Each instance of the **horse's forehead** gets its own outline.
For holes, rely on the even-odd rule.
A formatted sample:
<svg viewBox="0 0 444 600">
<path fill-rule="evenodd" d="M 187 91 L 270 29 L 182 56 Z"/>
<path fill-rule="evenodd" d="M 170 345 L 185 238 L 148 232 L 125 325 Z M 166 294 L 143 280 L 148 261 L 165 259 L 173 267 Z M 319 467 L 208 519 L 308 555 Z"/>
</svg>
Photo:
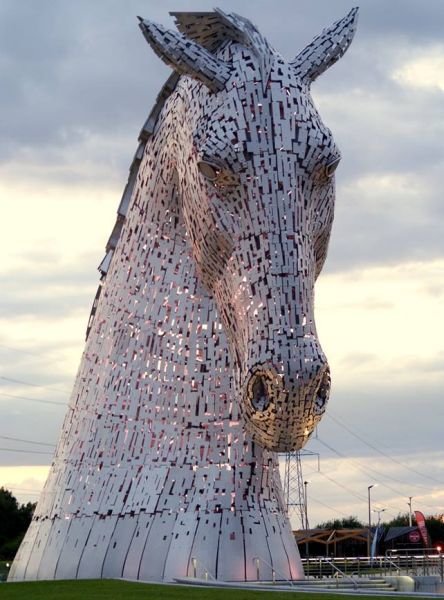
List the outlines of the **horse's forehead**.
<svg viewBox="0 0 444 600">
<path fill-rule="evenodd" d="M 292 153 L 295 157 L 306 154 L 306 145 L 309 139 L 313 148 L 319 146 L 330 148 L 333 155 L 336 151 L 333 137 L 329 129 L 324 124 L 311 98 L 309 86 L 300 79 L 291 64 L 286 62 L 277 52 L 270 56 L 270 69 L 265 73 L 266 79 L 261 78 L 264 74 L 260 58 L 253 51 L 238 44 L 232 44 L 223 56 L 232 61 L 234 71 L 228 89 L 218 93 L 208 92 L 200 83 L 191 83 L 195 90 L 200 89 L 203 95 L 191 93 L 191 98 L 196 98 L 193 103 L 194 125 L 193 136 L 196 148 L 204 155 L 224 159 L 229 163 L 242 159 L 240 152 L 244 151 L 246 156 L 257 151 L 269 152 L 270 148 L 278 147 Z M 252 149 L 256 138 L 256 147 Z"/>
<path fill-rule="evenodd" d="M 233 138 L 258 137 L 258 142 L 261 147 L 260 139 L 284 138 L 288 141 L 298 139 L 297 147 L 305 154 L 303 147 L 304 131 L 310 132 L 311 143 L 331 146 L 335 145 L 332 133 L 324 124 L 312 100 L 309 89 L 291 72 L 287 74 L 291 69 L 287 64 L 279 62 L 271 72 L 265 87 L 261 81 L 251 77 L 236 81 L 236 85 L 226 93 L 206 95 L 206 101 L 196 103 L 195 139 L 198 147 L 203 143 L 210 146 L 214 144 L 221 150 L 225 143 L 230 144 Z"/>
<path fill-rule="evenodd" d="M 319 116 L 311 98 L 309 87 L 299 78 L 292 65 L 284 60 L 282 56 L 276 52 L 268 56 L 267 61 L 270 68 L 264 73 L 261 58 L 251 50 L 239 44 L 232 43 L 225 49 L 223 56 L 230 59 L 233 65 L 235 73 L 232 82 L 233 87 L 229 93 L 231 102 L 227 104 L 214 97 L 207 105 L 208 113 L 212 112 L 216 105 L 221 113 L 218 118 L 223 119 L 225 113 L 227 118 L 232 118 L 230 104 L 238 112 L 241 104 L 244 108 L 244 117 L 248 120 L 257 118 L 257 110 L 249 110 L 255 106 L 259 108 L 268 106 L 270 117 L 278 116 L 283 120 L 292 118 L 298 114 L 303 116 L 308 120 L 317 120 Z"/>
</svg>

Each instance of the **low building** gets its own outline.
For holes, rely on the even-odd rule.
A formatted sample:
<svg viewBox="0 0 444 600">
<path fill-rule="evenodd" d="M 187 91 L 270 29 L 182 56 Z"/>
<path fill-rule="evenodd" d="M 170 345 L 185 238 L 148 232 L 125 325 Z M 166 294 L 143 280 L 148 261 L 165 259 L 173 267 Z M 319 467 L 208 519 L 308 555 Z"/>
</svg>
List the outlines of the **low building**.
<svg viewBox="0 0 444 600">
<path fill-rule="evenodd" d="M 303 557 L 355 557 L 367 555 L 367 544 L 368 528 L 318 529 L 299 530 L 293 531 L 302 558 Z M 418 527 L 401 527 L 379 528 L 376 555 L 385 555 L 387 550 L 410 550 L 423 548 L 423 542 Z M 372 528 L 372 537 L 375 533 L 375 528 Z"/>
<path fill-rule="evenodd" d="M 353 528 L 347 529 L 311 529 L 294 531 L 295 538 L 299 547 L 301 557 L 314 557 L 319 556 L 326 557 L 330 556 L 334 557 L 339 556 L 362 556 L 366 555 L 367 550 L 367 536 L 368 532 L 367 528 Z"/>
<path fill-rule="evenodd" d="M 417 526 L 400 526 L 398 527 L 393 527 L 387 528 L 381 541 L 381 545 L 384 553 L 388 550 L 405 550 L 422 549 L 424 546 L 421 534 Z"/>
</svg>

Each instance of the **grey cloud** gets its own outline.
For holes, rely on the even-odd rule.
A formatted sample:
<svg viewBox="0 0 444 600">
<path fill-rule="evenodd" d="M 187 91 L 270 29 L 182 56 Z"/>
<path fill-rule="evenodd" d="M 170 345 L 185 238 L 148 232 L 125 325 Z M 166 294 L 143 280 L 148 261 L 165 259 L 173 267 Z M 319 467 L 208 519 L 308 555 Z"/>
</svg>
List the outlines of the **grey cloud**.
<svg viewBox="0 0 444 600">
<path fill-rule="evenodd" d="M 419 39 L 426 42 L 434 39 L 442 41 L 442 29 L 440 21 L 444 16 L 444 8 L 441 0 L 428 0 L 427 4 L 416 0 L 393 0 L 388 3 L 383 0 L 364 0 L 360 3 L 361 7 L 361 21 L 366 22 L 366 30 L 373 35 L 375 34 L 391 36 L 395 33 L 401 34 L 408 41 Z"/>
<path fill-rule="evenodd" d="M 21 298 L 16 296 L 15 298 L 0 300 L 0 312 L 9 315 L 11 319 L 20 317 L 21 318 L 30 316 L 37 317 L 48 317 L 57 318 L 62 316 L 66 317 L 81 308 L 85 313 L 85 322 L 87 318 L 86 308 L 91 302 L 91 294 L 85 294 L 67 293 L 63 295 L 44 295 L 40 294 L 36 297 Z"/>
<path fill-rule="evenodd" d="M 99 278 L 99 272 L 90 266 L 96 261 L 97 265 L 103 257 L 99 257 L 94 253 L 84 253 L 79 255 L 75 263 L 66 262 L 62 262 L 56 252 L 49 250 L 39 250 L 37 248 L 35 252 L 20 252 L 15 255 L 18 259 L 24 261 L 27 266 L 17 271 L 13 270 L 4 272 L 0 276 L 3 278 L 4 284 L 19 289 L 23 286 L 23 291 L 32 289 L 34 284 L 48 285 L 55 284 L 71 284 L 74 286 L 90 285 L 94 282 L 98 282 Z"/>
<path fill-rule="evenodd" d="M 444 296 L 444 281 L 440 286 L 439 284 L 429 285 L 423 286 L 422 288 L 425 292 L 431 296 L 438 298 Z"/>
<path fill-rule="evenodd" d="M 354 308 L 358 307 L 365 310 L 389 310 L 395 307 L 394 306 L 393 303 L 389 302 L 376 298 L 369 297 L 365 299 L 358 302 L 351 302 L 346 299 L 342 302 L 334 305 L 329 305 L 330 310 L 335 309 L 342 309 L 341 310 Z M 357 283 L 359 281 L 356 273 L 353 273 L 354 277 L 354 282 Z"/>
<path fill-rule="evenodd" d="M 43 287 L 64 284 L 70 284 L 74 287 L 90 286 L 94 281 L 98 283 L 99 273 L 91 268 L 91 263 L 99 258 L 93 254 L 87 254 L 79 257 L 76 263 L 62 262 L 56 254 L 50 251 L 42 254 L 38 253 L 34 256 L 26 253 L 20 255 L 26 262 L 26 266 L 21 268 L 3 272 L 0 276 L 4 288 L 23 294 L 35 293 L 36 296 L 42 292 L 42 288 L 37 289 L 37 284 Z"/>
<path fill-rule="evenodd" d="M 0 288 L 6 291 L 0 297 L 0 313 L 18 321 L 27 318 L 55 320 L 59 318 L 64 318 L 77 313 L 83 314 L 86 328 L 89 311 L 100 279 L 99 272 L 91 265 L 98 264 L 102 257 L 91 254 L 83 254 L 75 264 L 62 263 L 57 255 L 50 251 L 37 251 L 33 254 L 23 253 L 17 256 L 27 265 L 18 269 L 0 273 Z"/>
<path fill-rule="evenodd" d="M 386 85 L 381 85 L 376 92 L 364 89 L 360 90 L 350 90 L 350 94 L 340 94 L 339 91 L 320 90 L 318 103 L 322 116 L 332 130 L 339 143 L 345 160 L 339 171 L 340 176 L 348 179 L 371 172 L 421 172 L 443 162 L 442 145 L 444 111 L 443 92 L 431 90 L 419 90 L 402 86 L 389 81 Z"/>
<path fill-rule="evenodd" d="M 444 420 L 444 406 L 442 400 L 442 386 L 436 379 L 425 382 L 414 383 L 410 381 L 403 384 L 394 380 L 389 370 L 384 374 L 379 374 L 372 379 L 370 375 L 363 378 L 361 385 L 335 381 L 327 413 L 345 420 L 346 425 L 353 430 L 366 432 L 367 438 L 371 440 L 378 446 L 385 443 L 392 449 L 393 455 L 409 454 L 413 448 L 419 448 L 423 451 L 442 451 L 442 424 Z M 351 435 L 338 436 L 338 427 L 327 416 L 319 427 L 319 435 L 326 440 L 330 439 L 335 447 L 349 456 L 370 456 L 374 453 L 363 444 L 358 444 Z M 409 368 L 415 368 L 413 363 Z"/>
<path fill-rule="evenodd" d="M 0 376 L 0 391 L 4 394 L 9 394 L 54 401 L 65 401 L 69 397 L 74 377 L 73 373 L 69 373 L 63 365 L 62 357 L 57 358 L 57 350 L 59 346 L 51 347 L 54 358 L 48 359 L 42 350 L 41 356 L 25 356 L 13 349 L 0 348 L 1 363 Z M 82 333 L 79 333 L 79 342 L 82 338 Z M 34 345 L 39 348 L 40 343 Z"/>
<path fill-rule="evenodd" d="M 2 56 L 2 107 L 8 111 L 9 118 L 2 119 L 3 159 L 11 157 L 21 150 L 30 148 L 39 153 L 45 145 L 60 147 L 78 142 L 90 132 L 100 132 L 101 136 L 112 137 L 121 132 L 131 134 L 134 139 L 157 91 L 158 81 L 168 70 L 157 60 L 150 69 L 146 56 L 150 53 L 138 31 L 136 15 L 118 2 L 94 3 L 79 2 L 74 4 L 64 1 L 55 4 L 44 0 L 37 5 L 30 2 L 3 2 L 0 35 Z M 17 23 L 20 23 L 20 35 L 17 35 Z"/>
<path fill-rule="evenodd" d="M 38 259 L 29 262 L 29 266 L 17 272 L 12 271 L 0 274 L 0 287 L 8 292 L 0 296 L 0 313 L 14 319 L 28 317 L 56 319 L 60 317 L 66 317 L 80 310 L 85 314 L 85 324 L 87 319 L 90 306 L 99 282 L 99 273 L 91 268 L 92 258 L 84 263 L 80 262 L 74 265 L 68 265 L 58 264 L 56 260 L 50 267 L 43 262 L 39 263 Z M 37 265 L 38 269 L 34 269 L 33 265 Z"/>
<path fill-rule="evenodd" d="M 32 352 L 21 352 L 18 348 L 0 345 L 0 361 L 2 366 L 0 372 L 0 435 L 55 444 L 58 438 L 73 382 L 74 375 L 64 370 L 61 353 L 67 349 L 63 345 L 47 346 L 39 340 L 34 345 Z M 45 446 L 40 446 L 0 439 L 0 447 L 5 448 L 27 450 L 31 452 L 20 452 L 0 451 L 0 462 L 3 466 L 14 465 L 41 465 L 50 464 L 52 449 Z M 45 402 L 37 402 L 33 400 L 42 400 Z M 51 404 L 52 401 L 60 404 Z"/>
<path fill-rule="evenodd" d="M 346 355 L 341 358 L 341 364 L 346 365 L 348 369 L 352 369 L 356 367 L 361 367 L 364 365 L 369 365 L 377 363 L 378 359 L 376 355 L 370 353 L 362 352 L 355 352 Z"/>
<path fill-rule="evenodd" d="M 390 264 L 394 265 L 405 261 L 428 260 L 442 258 L 443 254 L 444 224 L 439 215 L 429 217 L 428 224 L 419 226 L 414 220 L 400 227 L 395 217 L 387 218 L 382 215 L 376 215 L 369 212 L 363 206 L 345 206 L 337 209 L 337 216 L 334 226 L 328 259 L 325 266 L 325 273 L 375 266 L 379 264 Z"/>
<path fill-rule="evenodd" d="M 405 358 L 398 361 L 397 368 L 400 372 L 409 372 L 436 374 L 444 374 L 444 351 L 437 353 L 433 358 L 423 359 L 417 357 L 409 358 Z"/>
<path fill-rule="evenodd" d="M 33 341 L 31 330 L 25 351 L 17 347 L 0 344 L 0 435 L 50 443 L 57 442 L 69 399 L 75 373 L 67 372 L 63 356 L 72 348 L 65 342 L 52 343 L 39 339 Z M 4 466 L 13 465 L 50 465 L 52 448 L 0 439 L 0 447 L 5 448 L 27 450 L 31 452 L 18 452 L 0 451 L 0 464 Z M 46 403 L 47 401 L 61 403 L 60 405 Z M 79 342 L 84 332 L 79 333 Z M 35 402 L 36 398 L 46 402 Z M 37 451 L 46 453 L 40 455 Z"/>
<path fill-rule="evenodd" d="M 22 400 L 7 399 L 0 396 L 0 404 L 2 415 L 2 421 L 0 425 L 0 435 L 11 437 L 19 437 L 23 439 L 53 443 L 57 442 L 65 411 L 65 407 L 57 407 L 53 405 L 35 404 Z M 0 459 L 2 466 L 37 465 L 50 465 L 52 457 L 52 448 L 45 446 L 39 446 L 7 440 L 0 439 L 0 446 L 4 448 L 26 450 L 30 452 L 12 452 L 0 450 Z M 19 436 L 16 432 L 20 432 Z"/>
</svg>

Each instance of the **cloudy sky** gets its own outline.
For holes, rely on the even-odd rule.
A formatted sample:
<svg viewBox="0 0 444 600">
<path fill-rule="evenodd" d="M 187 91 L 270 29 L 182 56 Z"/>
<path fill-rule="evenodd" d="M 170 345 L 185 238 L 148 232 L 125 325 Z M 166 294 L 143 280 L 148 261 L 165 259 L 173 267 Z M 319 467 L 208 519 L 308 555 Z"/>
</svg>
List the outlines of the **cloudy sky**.
<svg viewBox="0 0 444 600">
<path fill-rule="evenodd" d="M 309 524 L 351 514 L 367 519 L 367 486 L 378 483 L 372 491 L 373 504 L 391 516 L 407 510 L 408 497 L 413 495 L 413 507 L 429 514 L 444 512 L 444 202 L 442 197 L 444 120 L 444 3 L 440 0 L 361 0 L 360 21 L 355 39 L 346 56 L 313 85 L 313 94 L 324 121 L 332 130 L 344 157 L 337 173 L 337 208 L 328 261 L 317 285 L 317 319 L 320 338 L 333 370 L 333 388 L 328 413 L 307 449 L 320 455 L 320 472 L 315 458 L 303 458 L 304 477 L 309 480 Z M 45 479 L 84 342 L 85 327 L 98 281 L 97 267 L 111 229 L 139 131 L 169 70 L 148 47 L 137 27 L 136 14 L 173 26 L 168 10 L 211 10 L 214 3 L 204 0 L 159 3 L 152 0 L 104 1 L 0 0 L 0 104 L 0 200 L 2 206 L 0 328 L 0 484 L 12 488 L 21 501 L 36 499 Z M 220 8 L 248 16 L 288 60 L 325 27 L 347 13 L 353 5 L 347 0 L 293 0 L 248 2 L 219 0 Z"/>
</svg>

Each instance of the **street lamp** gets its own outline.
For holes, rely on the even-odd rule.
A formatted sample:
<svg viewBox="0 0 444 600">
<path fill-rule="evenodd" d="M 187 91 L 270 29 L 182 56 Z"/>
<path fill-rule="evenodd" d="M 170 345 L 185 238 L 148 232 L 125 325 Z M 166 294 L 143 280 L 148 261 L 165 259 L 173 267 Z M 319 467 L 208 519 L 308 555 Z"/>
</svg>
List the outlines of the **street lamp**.
<svg viewBox="0 0 444 600">
<path fill-rule="evenodd" d="M 381 513 L 387 510 L 384 508 L 382 509 L 374 509 L 371 511 L 378 514 L 378 521 L 377 525 L 379 526 L 380 525 L 381 517 Z"/>
<path fill-rule="evenodd" d="M 373 487 L 377 487 L 378 484 L 373 484 L 369 486 L 368 487 L 368 526 L 367 547 L 367 554 L 369 558 L 370 556 L 370 547 L 371 525 L 371 498 L 370 491 Z"/>
<path fill-rule="evenodd" d="M 307 487 L 310 482 L 309 480 L 306 480 L 302 483 L 304 483 L 304 503 L 305 523 L 305 529 L 307 530 L 309 529 L 308 512 L 308 496 Z"/>
<path fill-rule="evenodd" d="M 378 518 L 377 527 L 375 535 L 378 535 L 379 531 L 379 528 L 381 520 L 381 513 L 387 510 L 384 508 L 381 509 L 373 509 L 372 513 L 373 512 L 378 514 Z M 376 541 L 375 550 L 375 555 L 376 553 L 377 544 L 378 545 Z"/>
<path fill-rule="evenodd" d="M 310 482 L 309 480 L 306 480 L 302 483 L 304 483 L 304 506 L 305 520 L 306 540 L 305 547 L 306 559 L 310 558 L 309 557 L 309 545 L 307 535 L 308 537 L 308 530 L 309 526 L 308 517 L 308 496 L 307 487 Z"/>
<path fill-rule="evenodd" d="M 409 499 L 408 505 L 409 507 L 409 526 L 412 527 L 412 498 L 414 497 L 408 497 Z"/>
</svg>

